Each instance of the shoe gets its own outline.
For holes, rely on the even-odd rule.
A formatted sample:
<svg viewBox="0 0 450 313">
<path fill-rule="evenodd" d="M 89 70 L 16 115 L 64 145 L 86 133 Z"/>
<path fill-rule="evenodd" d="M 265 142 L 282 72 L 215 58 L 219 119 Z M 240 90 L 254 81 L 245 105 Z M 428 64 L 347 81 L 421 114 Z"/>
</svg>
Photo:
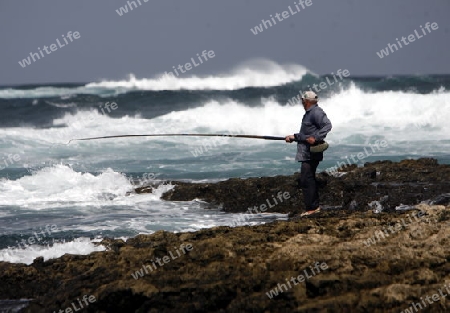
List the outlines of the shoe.
<svg viewBox="0 0 450 313">
<path fill-rule="evenodd" d="M 306 216 L 312 215 L 316 213 L 318 213 L 322 210 L 321 209 L 319 206 L 317 209 L 304 212 L 305 213 L 300 214 L 301 217 Z"/>
</svg>

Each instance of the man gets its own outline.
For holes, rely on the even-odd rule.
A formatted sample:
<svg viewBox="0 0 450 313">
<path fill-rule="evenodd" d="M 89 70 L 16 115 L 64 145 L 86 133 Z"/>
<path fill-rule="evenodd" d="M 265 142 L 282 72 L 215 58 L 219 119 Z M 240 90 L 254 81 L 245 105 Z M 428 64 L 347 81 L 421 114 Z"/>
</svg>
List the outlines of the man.
<svg viewBox="0 0 450 313">
<path fill-rule="evenodd" d="M 301 98 L 303 106 L 306 112 L 303 117 L 300 132 L 293 135 L 289 135 L 285 137 L 285 141 L 289 143 L 297 140 L 297 153 L 295 159 L 301 163 L 300 183 L 303 193 L 306 212 L 300 215 L 302 216 L 314 214 L 320 211 L 318 189 L 315 176 L 318 163 L 323 160 L 323 152 L 314 153 L 310 152 L 310 146 L 321 143 L 332 128 L 332 124 L 322 109 L 317 105 L 318 97 L 313 91 L 306 91 Z"/>
</svg>

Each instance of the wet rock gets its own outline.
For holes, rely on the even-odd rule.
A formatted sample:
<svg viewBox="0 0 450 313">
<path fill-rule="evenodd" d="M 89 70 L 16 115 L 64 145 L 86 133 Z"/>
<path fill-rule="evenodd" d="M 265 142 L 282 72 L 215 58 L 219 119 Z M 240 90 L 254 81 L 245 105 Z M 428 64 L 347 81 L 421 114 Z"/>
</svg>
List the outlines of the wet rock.
<svg viewBox="0 0 450 313">
<path fill-rule="evenodd" d="M 331 176 L 324 172 L 317 175 L 321 198 L 321 203 L 328 206 L 341 206 L 345 209 L 365 211 L 370 209 L 369 204 L 382 198 L 389 198 L 382 204 L 383 210 L 394 211 L 398 205 L 415 205 L 423 201 L 448 193 L 450 189 L 450 165 L 439 165 L 435 159 L 425 158 L 417 160 L 406 160 L 396 163 L 389 161 L 379 161 L 365 164 L 362 168 L 355 167 L 344 176 Z M 176 187 L 165 193 L 162 198 L 171 201 L 190 201 L 196 199 L 201 199 L 209 203 L 213 207 L 219 207 L 226 212 L 244 212 L 248 209 L 271 201 L 281 193 L 288 192 L 290 196 L 289 200 L 284 202 L 278 201 L 277 205 L 268 207 L 267 212 L 296 213 L 304 211 L 303 197 L 298 184 L 298 173 L 297 175 L 241 179 L 236 178 L 216 183 L 193 184 L 182 182 L 172 182 Z M 435 204 L 448 203 L 445 197 Z"/>
<path fill-rule="evenodd" d="M 435 205 L 449 205 L 450 203 L 450 193 L 445 194 L 439 195 L 438 196 L 432 199 L 431 198 L 430 204 Z"/>
</svg>

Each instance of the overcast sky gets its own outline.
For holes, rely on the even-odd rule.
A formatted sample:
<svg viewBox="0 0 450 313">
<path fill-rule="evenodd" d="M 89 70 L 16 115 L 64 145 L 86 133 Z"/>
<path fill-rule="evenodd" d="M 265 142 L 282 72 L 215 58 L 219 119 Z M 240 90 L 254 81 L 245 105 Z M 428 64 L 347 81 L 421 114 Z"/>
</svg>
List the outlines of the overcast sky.
<svg viewBox="0 0 450 313">
<path fill-rule="evenodd" d="M 0 40 L 2 48 L 0 54 L 0 85 L 8 85 L 34 83 L 90 82 L 104 79 L 119 80 L 131 72 L 139 78 L 154 76 L 180 64 L 184 64 L 204 50 L 213 50 L 217 56 L 204 64 L 191 70 L 187 75 L 201 75 L 223 73 L 243 62 L 256 58 L 265 58 L 281 64 L 290 63 L 300 64 L 318 74 L 328 74 L 340 68 L 349 70 L 352 75 L 433 74 L 450 74 L 450 0 L 312 0 L 312 5 L 256 35 L 249 30 L 277 13 L 294 9 L 296 0 L 151 0 L 147 2 L 140 0 L 141 5 L 129 12 L 119 16 L 116 10 L 127 4 L 127 0 L 21 0 L 0 0 Z M 439 28 L 382 59 L 375 54 L 397 38 L 406 37 L 416 30 L 421 34 L 420 25 L 424 26 L 426 22 L 436 22 Z M 78 31 L 81 37 L 23 68 L 17 63 L 39 49 L 52 44 L 58 39 L 63 43 L 62 34 L 66 35 L 68 31 Z"/>
</svg>

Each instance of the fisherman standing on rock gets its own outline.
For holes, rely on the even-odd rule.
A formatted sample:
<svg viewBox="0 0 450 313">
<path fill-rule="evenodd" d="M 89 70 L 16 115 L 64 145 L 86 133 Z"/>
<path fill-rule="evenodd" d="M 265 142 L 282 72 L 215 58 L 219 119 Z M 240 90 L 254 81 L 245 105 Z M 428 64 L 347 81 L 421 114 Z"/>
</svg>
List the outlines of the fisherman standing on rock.
<svg viewBox="0 0 450 313">
<path fill-rule="evenodd" d="M 289 143 L 297 140 L 297 152 L 295 160 L 301 162 L 300 185 L 302 189 L 303 193 L 306 212 L 302 213 L 301 216 L 311 215 L 320 211 L 318 189 L 316 179 L 316 172 L 319 162 L 323 160 L 323 152 L 329 145 L 323 141 L 332 128 L 332 125 L 325 112 L 318 105 L 318 96 L 312 91 L 305 91 L 301 98 L 303 106 L 306 112 L 303 117 L 300 132 L 293 135 L 289 135 L 285 137 L 285 141 Z"/>
</svg>

